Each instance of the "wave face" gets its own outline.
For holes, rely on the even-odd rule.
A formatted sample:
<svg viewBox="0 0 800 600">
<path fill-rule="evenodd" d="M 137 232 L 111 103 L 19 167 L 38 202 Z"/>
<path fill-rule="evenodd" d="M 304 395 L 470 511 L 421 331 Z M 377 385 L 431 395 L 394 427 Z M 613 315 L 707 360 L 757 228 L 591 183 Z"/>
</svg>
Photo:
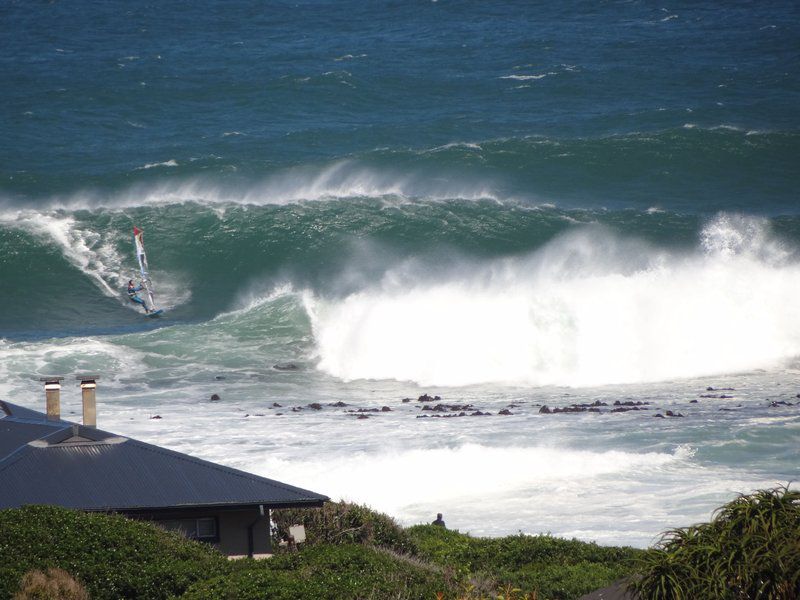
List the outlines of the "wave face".
<svg viewBox="0 0 800 600">
<path fill-rule="evenodd" d="M 381 200 L 353 198 L 271 205 L 191 202 L 100 210 L 8 211 L 1 220 L 0 245 L 5 255 L 21 256 L 4 274 L 13 299 L 0 321 L 4 338 L 135 331 L 148 326 L 122 293 L 125 281 L 136 274 L 129 233 L 132 222 L 144 229 L 158 298 L 171 315 L 168 324 L 203 321 L 234 310 L 244 321 L 265 319 L 261 307 L 286 296 L 306 318 L 293 321 L 288 336 L 326 373 L 343 380 L 394 379 L 428 385 L 459 386 L 488 383 L 531 386 L 627 383 L 774 368 L 800 353 L 800 313 L 788 299 L 800 293 L 800 221 L 722 213 L 707 219 L 654 210 L 644 212 L 573 211 L 486 200 L 418 200 L 386 195 Z"/>
<path fill-rule="evenodd" d="M 437 146 L 381 148 L 295 164 L 234 152 L 206 157 L 183 157 L 134 165 L 123 165 L 90 177 L 78 170 L 50 182 L 49 175 L 25 169 L 9 175 L 0 187 L 0 206 L 88 208 L 131 206 L 189 201 L 264 205 L 337 198 L 490 199 L 537 205 L 547 203 L 569 208 L 647 209 L 653 207 L 704 215 L 730 209 L 765 214 L 797 214 L 796 191 L 800 186 L 800 177 L 793 161 L 800 152 L 800 134 L 793 131 L 755 131 L 732 126 L 702 127 L 687 125 L 648 132 L 604 133 L 586 137 L 540 135 L 446 143 Z"/>
</svg>

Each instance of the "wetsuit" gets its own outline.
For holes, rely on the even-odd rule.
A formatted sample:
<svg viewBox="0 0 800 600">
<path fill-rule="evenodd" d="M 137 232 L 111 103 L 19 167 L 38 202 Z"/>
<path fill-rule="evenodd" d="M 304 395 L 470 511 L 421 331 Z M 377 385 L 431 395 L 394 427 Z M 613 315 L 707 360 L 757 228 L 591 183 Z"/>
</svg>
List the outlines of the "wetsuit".
<svg viewBox="0 0 800 600">
<path fill-rule="evenodd" d="M 137 293 L 143 289 L 143 286 L 135 287 L 129 284 L 127 290 L 128 295 L 131 301 L 141 304 L 146 312 L 149 312 L 148 306 L 143 299 L 139 297 Z"/>
</svg>

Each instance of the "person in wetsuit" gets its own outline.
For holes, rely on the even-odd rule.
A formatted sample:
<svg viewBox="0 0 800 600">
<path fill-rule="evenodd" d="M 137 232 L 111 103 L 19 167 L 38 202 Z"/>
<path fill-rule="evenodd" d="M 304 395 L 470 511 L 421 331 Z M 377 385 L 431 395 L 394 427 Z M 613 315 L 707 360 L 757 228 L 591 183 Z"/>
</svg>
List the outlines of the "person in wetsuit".
<svg viewBox="0 0 800 600">
<path fill-rule="evenodd" d="M 127 288 L 127 293 L 131 301 L 142 305 L 146 314 L 151 312 L 144 300 L 138 296 L 138 292 L 143 289 L 143 285 L 135 286 L 135 285 L 133 280 L 129 280 Z"/>
</svg>

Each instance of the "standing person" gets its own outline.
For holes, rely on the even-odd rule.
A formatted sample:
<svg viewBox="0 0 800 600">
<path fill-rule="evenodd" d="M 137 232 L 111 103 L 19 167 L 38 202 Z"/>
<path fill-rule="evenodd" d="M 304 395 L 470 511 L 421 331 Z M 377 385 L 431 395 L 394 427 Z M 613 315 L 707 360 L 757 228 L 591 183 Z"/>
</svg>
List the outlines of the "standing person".
<svg viewBox="0 0 800 600">
<path fill-rule="evenodd" d="M 138 296 L 138 292 L 143 289 L 143 285 L 135 286 L 135 285 L 133 280 L 129 280 L 127 288 L 127 293 L 131 301 L 142 305 L 146 313 L 151 312 L 144 300 Z"/>
<path fill-rule="evenodd" d="M 431 524 L 433 525 L 440 526 L 444 528 L 446 528 L 445 523 L 442 517 L 442 513 L 438 513 L 437 516 L 436 520 Z"/>
</svg>

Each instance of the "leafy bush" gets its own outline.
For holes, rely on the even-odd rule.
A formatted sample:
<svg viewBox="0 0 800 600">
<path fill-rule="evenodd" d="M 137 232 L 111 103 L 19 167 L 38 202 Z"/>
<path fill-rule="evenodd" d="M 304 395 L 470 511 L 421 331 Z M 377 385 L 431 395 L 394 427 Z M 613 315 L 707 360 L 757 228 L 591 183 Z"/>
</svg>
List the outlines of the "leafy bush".
<svg viewBox="0 0 800 600">
<path fill-rule="evenodd" d="M 28 506 L 18 509 L 0 510 L 0 598 L 10 598 L 18 590 L 22 576 L 30 570 L 56 567 L 64 570 L 81 580 L 94 600 L 127 598 L 148 599 L 164 599 L 181 593 L 194 582 L 227 569 L 227 558 L 209 546 L 188 540 L 180 535 L 166 531 L 153 524 L 130 520 L 120 516 L 87 513 L 50 506 Z"/>
<path fill-rule="evenodd" d="M 440 570 L 389 552 L 361 545 L 349 544 L 334 545 L 316 544 L 295 553 L 283 553 L 264 561 L 242 560 L 233 564 L 230 573 L 194 584 L 181 598 L 185 600 L 295 600 L 299 598 L 310 600 L 339 600 L 365 598 L 386 599 L 400 599 L 436 598 L 436 593 L 446 590 L 449 585 Z"/>
<path fill-rule="evenodd" d="M 306 528 L 307 544 L 365 544 L 389 548 L 397 552 L 413 554 L 417 549 L 408 533 L 389 516 L 375 511 L 365 506 L 346 502 L 327 502 L 322 508 L 300 509 L 280 509 L 271 512 L 271 517 L 276 526 L 275 536 L 276 540 L 287 539 L 289 527 L 294 524 L 302 524 Z"/>
<path fill-rule="evenodd" d="M 800 598 L 800 492 L 780 487 L 740 496 L 719 509 L 709 523 L 667 531 L 657 546 L 645 554 L 639 566 L 641 576 L 631 585 L 642 597 L 655 600 L 703 598 L 710 600 L 795 600 Z"/>
<path fill-rule="evenodd" d="M 471 579 L 479 590 L 501 590 L 509 586 L 530 592 L 536 591 L 540 600 L 572 599 L 607 585 L 631 573 L 633 568 L 633 559 L 642 552 L 631 548 L 605 547 L 596 544 L 545 536 L 516 535 L 499 538 L 477 538 L 432 525 L 419 525 L 408 530 L 418 549 L 420 555 L 442 566 L 450 566 L 460 575 Z"/>
</svg>

